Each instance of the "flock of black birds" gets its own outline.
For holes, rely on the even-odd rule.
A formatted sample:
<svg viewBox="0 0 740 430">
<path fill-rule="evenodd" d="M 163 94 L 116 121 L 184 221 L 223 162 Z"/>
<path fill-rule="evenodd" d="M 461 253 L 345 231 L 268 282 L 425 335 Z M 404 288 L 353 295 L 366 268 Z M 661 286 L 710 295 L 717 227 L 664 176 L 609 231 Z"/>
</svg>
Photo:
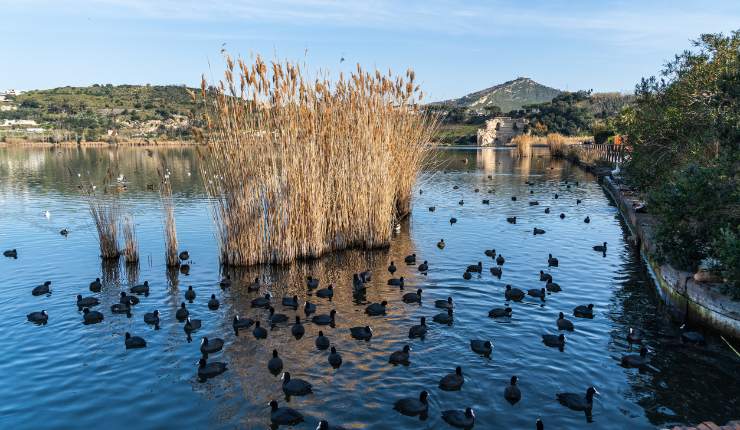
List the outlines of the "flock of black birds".
<svg viewBox="0 0 740 430">
<path fill-rule="evenodd" d="M 562 291 L 561 286 L 554 282 L 552 275 L 541 270 L 538 278 L 545 286 L 524 291 L 507 284 L 503 293 L 508 305 L 491 309 L 487 316 L 497 319 L 512 317 L 513 311 L 508 302 L 518 302 L 529 296 L 545 301 L 546 295 Z M 224 339 L 202 337 L 200 347 L 201 357 L 198 362 L 197 377 L 202 382 L 220 375 L 228 369 L 227 364 L 220 361 L 209 361 L 209 355 L 221 352 L 225 345 Z M 133 308 L 140 303 L 139 296 L 149 296 L 150 283 L 131 286 L 128 292 L 121 292 L 119 302 L 110 306 L 111 313 L 132 316 Z M 425 389 L 416 397 L 403 398 L 393 403 L 393 409 L 404 415 L 426 419 L 429 411 L 428 393 Z M 584 411 L 590 417 L 594 395 L 599 393 L 592 385 L 580 393 L 557 393 L 556 398 L 562 405 L 573 410 Z M 191 317 L 186 302 L 193 303 L 198 295 L 191 285 L 184 293 L 184 300 L 174 316 L 183 326 L 188 342 L 192 341 L 191 335 L 202 327 L 202 321 Z M 630 346 L 640 345 L 640 353 L 623 355 L 622 366 L 640 368 L 649 367 L 648 348 L 642 343 L 642 332 L 631 328 L 626 338 Z M 293 408 L 280 406 L 276 400 L 272 400 L 270 419 L 274 426 L 298 424 L 304 420 L 303 415 Z M 251 300 L 251 307 L 268 311 L 266 322 L 269 327 L 289 323 L 289 316 L 276 312 L 270 293 Z M 83 314 L 83 324 L 97 324 L 105 319 L 104 313 L 91 309 L 101 303 L 96 297 L 77 294 L 76 305 Z M 472 428 L 475 423 L 475 412 L 469 407 L 462 410 L 446 410 L 441 412 L 442 419 L 453 427 Z M 255 339 L 266 339 L 269 331 L 257 320 L 233 315 L 232 326 L 237 337 L 242 330 L 251 329 Z M 312 385 L 303 379 L 292 378 L 289 372 L 283 372 L 282 388 L 286 396 L 304 396 L 312 393 Z M 327 314 L 317 314 L 317 304 L 306 301 L 302 306 L 306 319 L 319 326 L 335 327 L 336 309 Z M 316 349 L 330 351 L 326 360 L 335 370 L 342 365 L 342 356 L 321 329 L 315 341 Z M 431 317 L 434 322 L 449 325 L 453 323 L 455 303 L 451 296 L 444 300 L 436 300 L 433 306 L 443 311 Z M 437 387 L 445 391 L 459 391 L 466 380 L 462 368 L 458 366 L 455 371 L 441 378 Z M 334 294 L 334 285 L 319 289 L 320 280 L 308 275 L 305 286 L 317 298 L 331 300 Z M 496 264 L 490 268 L 490 273 L 500 280 L 506 258 L 494 249 L 487 249 L 482 253 Z M 373 274 L 367 270 L 353 275 L 352 288 L 355 295 L 364 294 Z M 520 400 L 523 395 L 517 385 L 518 377 L 514 375 L 503 391 L 504 398 L 513 405 Z M 493 350 L 492 341 L 484 339 L 470 339 L 470 349 L 481 356 L 490 356 Z M 410 345 L 405 345 L 403 349 L 391 353 L 388 362 L 395 365 L 411 365 Z M 563 350 L 566 343 L 565 334 L 542 334 L 543 345 Z M 351 338 L 368 341 L 373 337 L 373 329 L 368 325 L 349 328 Z M 421 317 L 419 323 L 408 328 L 409 339 L 424 338 L 427 332 L 426 317 Z M 276 376 L 283 371 L 283 361 L 274 349 L 267 363 L 267 370 Z M 370 317 L 386 316 L 387 301 L 368 304 L 364 312 Z M 148 345 L 145 339 L 125 332 L 124 343 L 126 349 L 144 348 Z M 391 276 L 386 283 L 404 290 L 404 276 L 394 277 L 399 268 L 392 260 L 387 269 Z M 584 304 L 574 308 L 572 312 L 576 318 L 594 319 L 594 304 Z M 425 260 L 417 266 L 416 253 L 404 257 L 404 264 L 427 274 L 431 265 Z M 576 326 L 560 312 L 554 324 L 560 332 L 572 332 Z M 467 280 L 483 274 L 483 261 L 467 266 L 462 277 Z M 419 288 L 402 295 L 403 303 L 422 303 L 423 289 Z M 297 340 L 304 336 L 305 328 L 300 316 L 296 315 L 290 331 Z M 43 310 L 27 314 L 28 321 L 38 324 L 47 324 L 49 314 Z M 143 321 L 158 330 L 161 322 L 158 310 L 143 314 Z M 296 295 L 282 298 L 281 305 L 295 311 L 302 307 Z M 47 281 L 31 290 L 34 296 L 51 295 L 51 282 Z M 684 332 L 681 339 L 686 342 L 703 343 L 703 337 L 698 332 Z M 104 288 L 101 280 L 97 278 L 88 285 L 91 292 L 98 293 Z M 207 303 L 209 310 L 216 310 L 221 306 L 215 294 L 211 294 Z M 258 278 L 245 287 L 252 293 L 265 287 Z M 227 276 L 218 283 L 223 290 L 237 285 Z M 547 267 L 558 267 L 559 260 L 550 253 L 547 259 Z M 319 424 L 318 429 L 342 429 L 323 420 Z M 607 242 L 592 247 L 606 256 Z M 4 251 L 5 257 L 18 258 L 17 250 Z M 445 242 L 443 238 L 436 244 L 440 250 L 445 248 Z M 534 235 L 545 234 L 544 229 L 534 228 Z M 545 428 L 541 419 L 536 422 L 536 429 Z M 506 218 L 509 223 L 516 223 L 516 217 Z M 189 259 L 189 254 L 185 251 L 179 257 Z M 449 222 L 453 224 L 458 221 L 453 217 Z M 591 222 L 587 216 L 584 222 Z"/>
</svg>

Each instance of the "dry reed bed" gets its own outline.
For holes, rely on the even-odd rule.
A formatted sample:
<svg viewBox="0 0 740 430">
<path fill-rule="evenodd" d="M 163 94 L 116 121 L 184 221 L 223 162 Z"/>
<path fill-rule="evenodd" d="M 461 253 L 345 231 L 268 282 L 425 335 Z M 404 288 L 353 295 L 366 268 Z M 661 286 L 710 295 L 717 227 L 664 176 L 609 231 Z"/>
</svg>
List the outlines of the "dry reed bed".
<svg viewBox="0 0 740 430">
<path fill-rule="evenodd" d="M 532 153 L 532 146 L 536 140 L 530 135 L 526 134 L 522 134 L 514 137 L 511 142 L 516 146 L 516 153 L 519 158 L 529 157 Z"/>
<path fill-rule="evenodd" d="M 360 66 L 346 78 L 342 74 L 334 83 L 325 78 L 308 79 L 299 65 L 289 62 L 265 62 L 258 56 L 250 65 L 241 60 L 236 65 L 228 56 L 225 77 L 213 91 L 209 91 L 204 78 L 201 92 L 205 107 L 204 146 L 200 147 L 202 176 L 211 200 L 223 264 L 239 266 L 266 263 L 287 263 L 299 258 L 314 258 L 331 251 L 352 247 L 374 248 L 389 245 L 393 222 L 409 214 L 412 190 L 420 168 L 428 155 L 436 118 L 423 114 L 418 104 L 422 96 L 412 71 L 407 71 L 405 77 L 366 72 Z"/>
<path fill-rule="evenodd" d="M 172 191 L 170 179 L 170 174 L 163 162 L 162 166 L 158 171 L 160 181 L 159 192 L 164 214 L 165 257 L 165 262 L 168 267 L 179 266 L 177 231 L 176 228 L 174 210 L 174 201 L 172 195 Z"/>
<path fill-rule="evenodd" d="M 88 202 L 89 210 L 95 224 L 99 239 L 99 245 L 102 259 L 107 260 L 118 259 L 120 255 L 118 244 L 118 229 L 119 211 L 117 202 L 104 198 L 98 198 L 93 194 L 88 195 Z"/>
<path fill-rule="evenodd" d="M 124 245 L 123 254 L 125 258 L 125 262 L 128 264 L 134 264 L 139 262 L 138 242 L 133 218 L 130 214 L 123 217 L 121 224 L 122 235 L 124 240 Z"/>
</svg>

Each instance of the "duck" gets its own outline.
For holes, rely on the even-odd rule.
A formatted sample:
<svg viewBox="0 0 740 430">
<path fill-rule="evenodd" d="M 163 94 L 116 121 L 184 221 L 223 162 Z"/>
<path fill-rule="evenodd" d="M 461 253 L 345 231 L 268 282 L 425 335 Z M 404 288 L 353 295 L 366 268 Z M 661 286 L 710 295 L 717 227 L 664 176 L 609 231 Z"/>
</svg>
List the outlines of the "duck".
<svg viewBox="0 0 740 430">
<path fill-rule="evenodd" d="M 453 188 L 453 190 L 455 190 L 459 189 L 459 186 L 458 185 L 454 185 Z"/>
<path fill-rule="evenodd" d="M 467 406 L 464 411 L 458 410 L 446 410 L 442 412 L 442 417 L 444 421 L 453 427 L 465 429 L 469 429 L 473 428 L 475 421 L 475 415 L 473 409 Z"/>
<path fill-rule="evenodd" d="M 427 332 L 426 319 L 425 317 L 421 317 L 420 324 L 412 326 L 409 330 L 409 338 L 423 338 Z"/>
<path fill-rule="evenodd" d="M 153 312 L 147 313 L 144 314 L 144 320 L 145 324 L 154 325 L 156 329 L 157 328 L 159 327 L 160 319 L 158 310 L 154 310 Z"/>
<path fill-rule="evenodd" d="M 512 288 L 511 285 L 506 285 L 505 296 L 506 300 L 509 300 L 520 301 L 524 298 L 525 294 L 521 289 L 516 288 Z"/>
<path fill-rule="evenodd" d="M 84 297 L 78 293 L 77 297 L 77 301 L 76 302 L 78 307 L 82 308 L 85 307 L 92 307 L 97 305 L 101 302 L 95 297 L 89 296 L 91 297 Z"/>
<path fill-rule="evenodd" d="M 450 225 L 452 225 L 458 222 L 457 218 L 453 217 L 452 216 L 449 220 Z"/>
<path fill-rule="evenodd" d="M 215 353 L 221 351 L 224 345 L 224 340 L 220 338 L 215 338 L 210 340 L 206 337 L 202 337 L 201 343 L 200 350 L 202 354 L 210 354 Z"/>
<path fill-rule="evenodd" d="M 593 318 L 593 309 L 594 305 L 593 304 L 590 304 L 586 305 L 580 305 L 575 307 L 573 311 L 574 316 L 582 318 Z"/>
<path fill-rule="evenodd" d="M 269 315 L 268 319 L 272 326 L 273 325 L 287 322 L 288 320 L 288 316 L 284 314 L 280 313 L 275 313 L 275 308 L 271 306 L 267 309 L 269 309 Z"/>
<path fill-rule="evenodd" d="M 428 411 L 428 392 L 422 390 L 418 398 L 404 398 L 397 400 L 394 404 L 394 409 L 404 415 L 409 416 L 425 415 Z"/>
<path fill-rule="evenodd" d="M 365 288 L 364 282 L 360 279 L 359 274 L 355 273 L 353 275 L 353 289 L 356 293 L 357 292 L 361 290 L 365 290 L 366 286 Z"/>
<path fill-rule="evenodd" d="M 248 292 L 256 292 L 260 290 L 262 286 L 262 285 L 259 280 L 259 277 L 255 277 L 254 281 L 248 285 L 248 289 L 247 287 Z"/>
<path fill-rule="evenodd" d="M 415 264 L 416 260 L 416 254 L 414 253 L 415 254 L 408 255 L 404 258 L 404 262 L 407 264 Z"/>
<path fill-rule="evenodd" d="M 132 336 L 129 332 L 125 332 L 125 345 L 126 349 L 133 349 L 142 348 L 146 347 L 146 341 L 142 337 L 136 336 Z"/>
<path fill-rule="evenodd" d="M 534 235 L 540 235 L 545 234 L 546 231 L 544 229 L 540 229 L 536 227 L 534 227 L 533 232 Z"/>
<path fill-rule="evenodd" d="M 387 269 L 390 274 L 393 275 L 397 270 L 397 269 L 393 261 L 391 261 L 391 262 Z"/>
<path fill-rule="evenodd" d="M 358 326 L 350 328 L 350 332 L 352 337 L 358 340 L 362 340 L 369 341 L 372 336 L 372 329 L 368 326 Z"/>
<path fill-rule="evenodd" d="M 324 350 L 328 348 L 329 348 L 330 342 L 329 338 L 324 335 L 323 331 L 320 330 L 317 337 L 315 341 L 315 346 L 320 350 Z"/>
<path fill-rule="evenodd" d="M 556 192 L 554 195 L 555 200 L 556 199 L 560 198 L 559 197 L 559 196 Z"/>
<path fill-rule="evenodd" d="M 562 291 L 562 290 L 559 284 L 552 282 L 548 282 L 547 281 L 546 286 L 547 291 L 552 292 L 558 292 Z"/>
<path fill-rule="evenodd" d="M 404 285 L 404 277 L 399 277 L 401 278 L 391 278 L 387 281 L 387 285 L 396 286 L 400 286 L 402 289 Z"/>
<path fill-rule="evenodd" d="M 386 312 L 387 301 L 383 301 L 380 303 L 373 303 L 367 306 L 365 310 L 365 313 L 371 316 L 375 316 L 384 315 Z"/>
<path fill-rule="evenodd" d="M 502 274 L 502 268 L 499 266 L 495 267 L 491 267 L 490 270 L 491 274 L 499 279 L 501 278 Z"/>
<path fill-rule="evenodd" d="M 563 405 L 573 410 L 580 411 L 588 411 L 592 409 L 593 403 L 593 396 L 600 393 L 593 387 L 589 387 L 586 392 L 585 396 L 575 393 L 557 393 L 557 400 Z"/>
<path fill-rule="evenodd" d="M 255 321 L 250 318 L 241 318 L 237 315 L 235 315 L 232 322 L 232 326 L 237 336 L 239 331 L 243 329 L 247 329 L 253 325 Z"/>
<path fill-rule="evenodd" d="M 181 251 L 178 256 L 181 261 L 186 261 L 190 259 L 189 252 L 186 250 L 182 251 Z"/>
<path fill-rule="evenodd" d="M 313 313 L 317 312 L 317 307 L 315 304 L 311 303 L 307 300 L 304 305 L 304 313 L 307 317 Z"/>
<path fill-rule="evenodd" d="M 465 271 L 463 275 L 463 278 L 466 280 L 470 280 L 472 277 L 471 273 L 467 271 Z"/>
<path fill-rule="evenodd" d="M 593 250 L 596 251 L 605 253 L 607 250 L 607 242 L 603 242 L 603 245 L 597 245 L 593 246 Z"/>
<path fill-rule="evenodd" d="M 629 332 L 627 336 L 627 340 L 629 344 L 640 344 L 642 341 L 642 333 L 639 329 L 629 328 Z"/>
<path fill-rule="evenodd" d="M 60 230 L 60 235 L 65 236 L 65 237 L 69 234 L 69 230 L 65 228 L 64 228 Z"/>
<path fill-rule="evenodd" d="M 487 205 L 491 204 L 490 203 L 490 199 L 482 199 L 482 204 Z"/>
<path fill-rule="evenodd" d="M 521 392 L 517 385 L 518 380 L 518 376 L 512 376 L 510 380 L 510 385 L 505 388 L 504 393 L 504 398 L 512 405 L 518 402 L 521 398 Z"/>
<path fill-rule="evenodd" d="M 337 352 L 335 347 L 333 345 L 330 350 L 330 353 L 328 357 L 328 361 L 331 366 L 335 368 L 336 368 L 340 367 L 342 363 L 342 359 L 341 355 Z"/>
<path fill-rule="evenodd" d="M 48 313 L 44 310 L 40 310 L 42 311 L 37 311 L 27 314 L 27 320 L 30 322 L 37 324 L 46 324 L 48 321 Z"/>
<path fill-rule="evenodd" d="M 536 430 L 544 430 L 544 426 L 543 422 L 539 417 L 536 421 Z"/>
<path fill-rule="evenodd" d="M 452 308 L 448 308 L 446 312 L 439 313 L 437 314 L 433 317 L 433 321 L 438 323 L 440 324 L 444 324 L 451 325 L 453 322 L 453 310 Z"/>
<path fill-rule="evenodd" d="M 569 320 L 565 318 L 563 312 L 560 312 L 557 321 L 556 321 L 558 329 L 561 330 L 573 331 L 574 327 L 573 323 Z"/>
<path fill-rule="evenodd" d="M 360 279 L 363 283 L 367 283 L 371 281 L 372 279 L 372 272 L 368 269 L 364 271 L 359 273 L 359 277 Z"/>
<path fill-rule="evenodd" d="M 551 283 L 553 280 L 552 275 L 547 273 L 544 273 L 541 269 L 540 271 L 540 281 L 545 281 L 543 282 Z"/>
<path fill-rule="evenodd" d="M 136 296 L 128 295 L 124 292 L 121 292 L 119 302 L 122 304 L 126 304 L 132 306 L 139 304 L 139 300 Z"/>
<path fill-rule="evenodd" d="M 452 309 L 453 307 L 453 301 L 452 297 L 447 296 L 449 297 L 445 300 L 436 300 L 435 303 L 435 307 L 437 308 L 448 309 Z"/>
<path fill-rule="evenodd" d="M 189 334 L 196 331 L 200 329 L 202 325 L 202 323 L 200 319 L 192 319 L 188 317 L 185 323 L 184 327 L 184 331 L 188 334 Z"/>
<path fill-rule="evenodd" d="M 444 241 L 444 239 L 439 239 L 441 240 L 437 243 L 437 247 L 440 249 L 444 249 L 446 245 Z"/>
<path fill-rule="evenodd" d="M 508 307 L 505 308 L 494 308 L 489 311 L 488 316 L 492 318 L 512 317 L 512 308 Z"/>
<path fill-rule="evenodd" d="M 292 395 L 297 396 L 306 395 L 312 393 L 312 385 L 305 380 L 296 378 L 292 380 L 290 372 L 285 372 L 283 375 L 283 381 L 282 385 L 283 391 L 285 395 L 290 396 Z"/>
<path fill-rule="evenodd" d="M 641 346 L 639 354 L 630 354 L 622 356 L 621 361 L 622 366 L 629 368 L 641 368 L 647 366 L 647 356 L 648 350 L 645 346 Z"/>
<path fill-rule="evenodd" d="M 539 202 L 535 200 L 533 201 L 529 201 L 529 206 L 534 206 L 539 205 Z M 530 193 L 533 194 L 533 192 Z"/>
<path fill-rule="evenodd" d="M 460 366 L 456 366 L 455 373 L 448 374 L 441 378 L 439 384 L 439 388 L 445 391 L 459 391 L 464 383 L 464 378 L 462 373 L 462 369 Z"/>
<path fill-rule="evenodd" d="M 558 267 L 559 265 L 559 260 L 556 258 L 551 255 L 553 254 L 549 254 L 548 261 L 548 267 Z"/>
<path fill-rule="evenodd" d="M 319 279 L 315 278 L 314 278 L 311 276 L 307 276 L 307 287 L 310 289 L 314 289 L 318 288 L 319 284 Z"/>
<path fill-rule="evenodd" d="M 287 407 L 279 407 L 277 401 L 273 400 L 269 403 L 271 410 L 270 418 L 272 423 L 277 426 L 281 425 L 285 425 L 289 426 L 301 423 L 304 419 L 301 413 L 300 413 L 294 409 Z"/>
<path fill-rule="evenodd" d="M 272 358 L 268 362 L 267 366 L 269 371 L 274 375 L 278 374 L 282 371 L 283 367 L 283 363 L 282 359 L 278 356 L 278 352 L 275 348 L 272 352 Z"/>
<path fill-rule="evenodd" d="M 545 214 L 549 214 L 550 212 L 550 208 L 548 207 L 546 208 L 545 208 L 544 212 Z"/>
<path fill-rule="evenodd" d="M 299 304 L 298 298 L 296 294 L 291 297 L 283 297 L 282 300 L 282 305 L 285 307 L 293 308 L 295 310 L 298 308 Z"/>
<path fill-rule="evenodd" d="M 144 283 L 139 285 L 132 286 L 129 291 L 134 294 L 144 295 L 148 295 L 149 293 L 149 285 L 148 281 L 144 281 Z"/>
<path fill-rule="evenodd" d="M 529 289 L 527 292 L 528 296 L 539 298 L 543 300 L 546 298 L 545 288 L 535 289 L 537 288 L 533 289 Z"/>
<path fill-rule="evenodd" d="M 129 304 L 125 303 L 118 303 L 111 305 L 111 312 L 115 314 L 125 314 L 130 316 L 131 312 L 131 309 Z"/>
<path fill-rule="evenodd" d="M 297 314 L 295 320 L 295 322 L 291 328 L 291 333 L 296 339 L 300 339 L 305 333 L 305 328 L 301 322 L 300 318 Z"/>
<path fill-rule="evenodd" d="M 251 307 L 254 308 L 263 308 L 267 309 L 271 307 L 270 305 L 271 301 L 271 297 L 269 293 L 266 293 L 264 296 L 255 298 L 251 302 Z"/>
<path fill-rule="evenodd" d="M 333 325 L 335 322 L 336 310 L 332 309 L 328 315 L 326 314 L 316 315 L 312 317 L 312 323 L 319 325 Z"/>
<path fill-rule="evenodd" d="M 429 212 L 433 212 L 437 209 L 436 208 L 435 206 L 431 206 L 429 207 L 428 208 Z"/>
<path fill-rule="evenodd" d="M 17 250 L 15 249 L 9 249 L 11 250 L 6 250 L 2 253 L 5 257 L 17 259 Z"/>
<path fill-rule="evenodd" d="M 402 350 L 395 351 L 390 355 L 389 359 L 389 363 L 396 365 L 404 365 L 408 366 L 410 363 L 410 345 L 405 345 Z"/>
<path fill-rule="evenodd" d="M 203 380 L 213 378 L 223 373 L 228 369 L 226 363 L 220 362 L 212 362 L 208 363 L 205 357 L 199 360 L 199 365 L 197 373 L 200 380 Z"/>
<path fill-rule="evenodd" d="M 507 217 L 506 219 L 508 223 L 512 224 L 516 224 L 517 218 L 516 216 L 512 217 Z"/>
<path fill-rule="evenodd" d="M 422 264 L 418 266 L 418 271 L 424 273 L 428 271 L 428 262 L 425 260 Z"/>
<path fill-rule="evenodd" d="M 98 323 L 103 321 L 104 317 L 102 313 L 97 311 L 92 311 L 88 308 L 83 308 L 83 320 L 84 324 L 93 324 Z"/>
<path fill-rule="evenodd" d="M 471 340 L 470 342 L 471 350 L 475 352 L 484 356 L 489 356 L 492 352 L 493 346 L 491 342 L 487 340 Z"/>
<path fill-rule="evenodd" d="M 494 249 L 488 249 L 484 251 L 484 255 L 488 257 L 494 258 L 496 255 L 496 250 Z"/>
<path fill-rule="evenodd" d="M 497 258 L 496 257 L 496 262 L 498 266 L 502 266 L 505 262 L 505 259 L 502 254 L 499 254 Z"/>
<path fill-rule="evenodd" d="M 585 220 L 584 218 L 584 223 L 590 223 L 590 217 L 588 216 L 586 216 Z"/>
<path fill-rule="evenodd" d="M 230 288 L 232 284 L 232 282 L 230 276 L 231 275 L 227 275 L 219 281 L 219 286 L 223 289 Z"/>
<path fill-rule="evenodd" d="M 181 322 L 187 319 L 189 315 L 189 312 L 184 302 L 181 302 L 181 307 L 177 310 L 175 315 L 177 320 Z"/>
<path fill-rule="evenodd" d="M 100 292 L 102 288 L 102 284 L 100 280 L 100 278 L 96 278 L 95 281 L 94 281 L 89 284 L 89 288 L 91 292 Z"/>
<path fill-rule="evenodd" d="M 517 197 L 515 196 L 511 196 L 511 200 L 513 201 L 517 201 Z"/>
<path fill-rule="evenodd" d="M 464 204 L 464 200 L 461 200 L 457 203 L 461 206 L 465 205 Z"/>
<path fill-rule="evenodd" d="M 253 336 L 257 339 L 265 339 L 267 336 L 267 330 L 263 327 L 261 327 L 260 321 L 255 321 L 255 326 L 252 332 Z"/>
<path fill-rule="evenodd" d="M 543 342 L 550 347 L 560 347 L 560 348 L 564 347 L 566 340 L 563 334 L 556 335 L 546 334 L 542 336 Z"/>
<path fill-rule="evenodd" d="M 210 310 L 216 310 L 219 308 L 220 304 L 220 303 L 216 297 L 215 298 L 215 294 L 212 294 L 210 299 L 209 300 L 207 305 Z"/>
<path fill-rule="evenodd" d="M 193 303 L 194 299 L 195 299 L 196 295 L 195 291 L 194 291 L 192 286 L 188 286 L 188 288 L 185 293 L 185 298 L 189 303 Z"/>
<path fill-rule="evenodd" d="M 561 218 L 559 219 L 563 219 L 565 218 L 565 214 L 564 213 L 560 213 L 559 217 Z"/>
<path fill-rule="evenodd" d="M 467 267 L 467 271 L 469 272 L 476 273 L 482 273 L 482 262 L 479 261 L 476 265 L 470 265 Z"/>
<path fill-rule="evenodd" d="M 402 298 L 403 302 L 410 304 L 413 303 L 421 303 L 422 291 L 420 287 L 415 293 L 408 293 L 404 294 Z"/>
<path fill-rule="evenodd" d="M 316 295 L 317 297 L 322 298 L 327 298 L 331 299 L 332 298 L 334 293 L 333 289 L 333 285 L 330 284 L 327 288 L 317 290 Z"/>
<path fill-rule="evenodd" d="M 38 296 L 43 295 L 50 294 L 50 291 L 51 281 L 45 281 L 44 283 L 33 288 L 32 293 L 33 296 Z"/>
</svg>

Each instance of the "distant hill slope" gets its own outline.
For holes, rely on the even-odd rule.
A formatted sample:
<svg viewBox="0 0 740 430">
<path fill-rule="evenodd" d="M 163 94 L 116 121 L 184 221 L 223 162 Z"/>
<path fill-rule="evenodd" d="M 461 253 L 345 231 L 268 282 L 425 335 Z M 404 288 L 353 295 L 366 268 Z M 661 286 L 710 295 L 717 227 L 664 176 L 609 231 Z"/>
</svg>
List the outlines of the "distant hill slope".
<svg viewBox="0 0 740 430">
<path fill-rule="evenodd" d="M 461 98 L 443 101 L 435 104 L 441 104 L 458 107 L 463 107 L 475 109 L 482 109 L 487 106 L 499 106 L 503 112 L 520 109 L 525 105 L 548 102 L 561 93 L 561 91 L 538 83 L 529 78 L 523 77 L 518 78 L 483 90 L 471 93 Z"/>
</svg>

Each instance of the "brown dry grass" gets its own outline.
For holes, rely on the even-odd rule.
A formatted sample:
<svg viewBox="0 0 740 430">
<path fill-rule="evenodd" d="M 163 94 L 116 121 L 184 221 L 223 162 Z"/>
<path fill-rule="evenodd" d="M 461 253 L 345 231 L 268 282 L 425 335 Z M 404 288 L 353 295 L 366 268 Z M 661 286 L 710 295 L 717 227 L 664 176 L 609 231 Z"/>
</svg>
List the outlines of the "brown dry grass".
<svg viewBox="0 0 740 430">
<path fill-rule="evenodd" d="M 116 202 L 105 198 L 97 198 L 91 194 L 88 198 L 89 209 L 97 230 L 99 238 L 99 245 L 102 259 L 116 259 L 119 257 L 118 238 L 118 206 Z"/>
<path fill-rule="evenodd" d="M 138 242 L 133 218 L 130 214 L 123 217 L 122 224 L 122 234 L 124 241 L 124 245 L 123 254 L 125 258 L 125 262 L 128 264 L 134 264 L 139 261 Z"/>
<path fill-rule="evenodd" d="M 411 69 L 403 76 L 366 72 L 360 66 L 346 78 L 342 74 L 334 83 L 325 78 L 307 78 L 300 65 L 289 62 L 265 62 L 259 57 L 249 64 L 240 59 L 236 64 L 228 56 L 225 79 L 218 84 L 215 91 L 209 91 L 204 78 L 201 91 L 205 106 L 204 146 L 200 147 L 202 176 L 211 200 L 223 264 L 248 265 L 263 263 L 287 263 L 296 259 L 317 257 L 325 253 L 350 247 L 374 248 L 389 245 L 393 223 L 409 214 L 413 185 L 431 147 L 429 143 L 437 123 L 436 118 L 423 114 L 418 103 L 422 96 Z"/>
<path fill-rule="evenodd" d="M 160 179 L 160 184 L 159 191 L 164 213 L 165 258 L 167 267 L 179 266 L 177 231 L 176 228 L 174 210 L 174 202 L 172 196 L 172 191 L 170 179 L 170 174 L 163 162 L 162 166 L 158 171 Z"/>
<path fill-rule="evenodd" d="M 557 133 L 551 133 L 546 136 L 546 140 L 551 156 L 555 158 L 565 158 L 567 150 L 565 139 L 561 134 Z"/>
<path fill-rule="evenodd" d="M 512 144 L 516 146 L 516 153 L 519 158 L 529 157 L 532 153 L 532 146 L 536 140 L 530 135 L 526 134 L 522 134 L 515 137 L 511 140 Z"/>
</svg>

